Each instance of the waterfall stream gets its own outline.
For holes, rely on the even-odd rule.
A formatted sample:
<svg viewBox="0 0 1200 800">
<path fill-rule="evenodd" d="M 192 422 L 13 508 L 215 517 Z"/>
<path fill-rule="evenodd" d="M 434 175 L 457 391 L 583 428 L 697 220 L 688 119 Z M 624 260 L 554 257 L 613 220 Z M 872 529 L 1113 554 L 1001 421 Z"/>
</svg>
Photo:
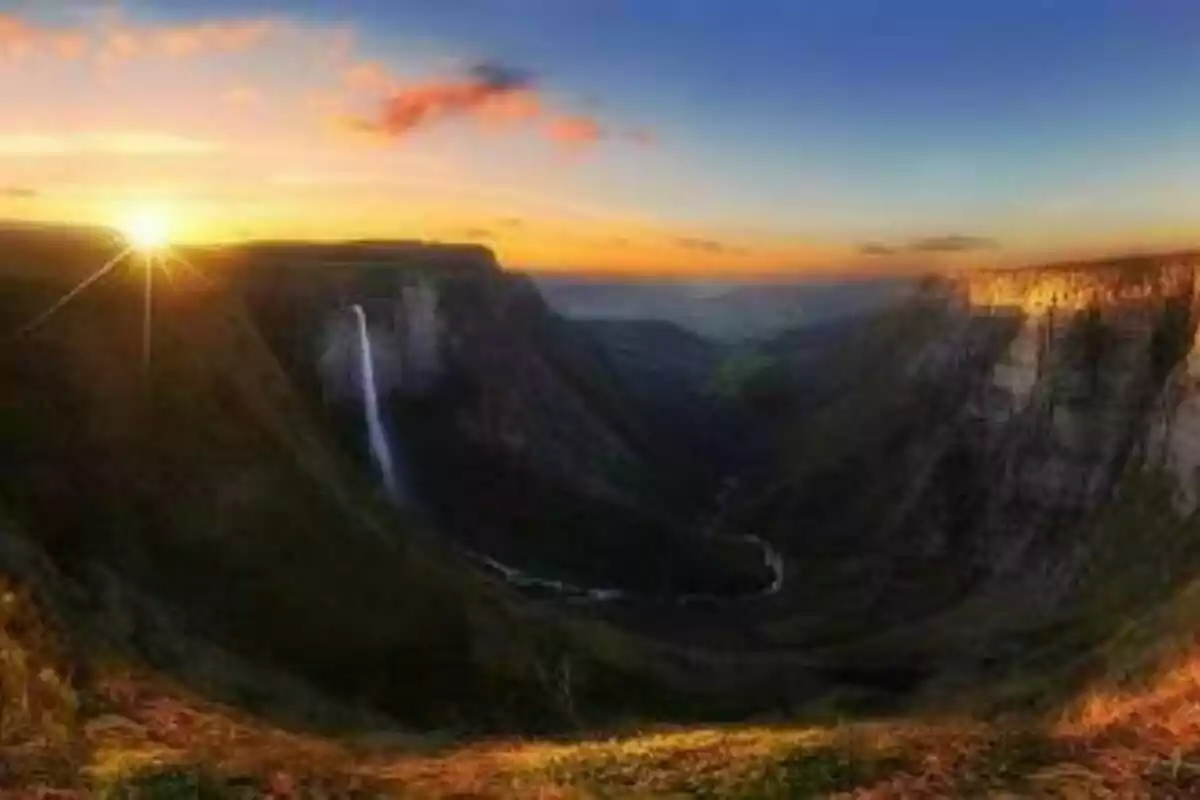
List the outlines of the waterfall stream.
<svg viewBox="0 0 1200 800">
<path fill-rule="evenodd" d="M 398 506 L 406 502 L 406 492 L 397 477 L 395 458 L 380 410 L 371 339 L 364 309 L 355 303 L 351 308 L 355 315 L 358 330 L 360 363 L 359 378 L 370 451 L 389 499 Z M 577 602 L 603 603 L 635 598 L 636 594 L 613 588 L 592 588 L 579 586 L 558 580 L 534 576 L 478 553 L 466 551 L 472 559 L 501 574 L 508 583 L 521 588 L 545 590 Z M 762 590 L 738 597 L 725 597 L 702 595 L 681 595 L 673 599 L 679 606 L 698 600 L 730 602 L 757 597 L 767 597 L 778 593 L 783 588 L 785 573 L 783 558 L 766 542 L 755 535 L 736 537 L 762 550 L 764 564 L 772 573 L 772 583 Z"/>
<path fill-rule="evenodd" d="M 370 451 L 379 471 L 384 488 L 390 500 L 396 503 L 402 502 L 403 498 L 397 481 L 395 463 L 380 411 L 371 341 L 364 310 L 361 305 L 355 303 L 352 307 L 357 323 L 360 349 L 360 368 L 359 375 Z"/>
</svg>

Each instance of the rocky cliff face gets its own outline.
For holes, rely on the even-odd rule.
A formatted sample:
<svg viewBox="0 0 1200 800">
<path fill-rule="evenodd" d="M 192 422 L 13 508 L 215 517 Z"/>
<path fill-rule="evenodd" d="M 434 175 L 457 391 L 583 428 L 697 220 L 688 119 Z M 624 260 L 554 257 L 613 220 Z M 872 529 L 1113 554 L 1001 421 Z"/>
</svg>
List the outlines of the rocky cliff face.
<svg viewBox="0 0 1200 800">
<path fill-rule="evenodd" d="M 486 249 L 459 245 L 257 247 L 225 256 L 227 270 L 278 355 L 321 412 L 366 459 L 361 404 L 360 345 L 354 306 L 363 309 L 371 342 L 377 388 L 397 455 L 413 485 L 403 495 L 414 499 L 412 512 L 430 516 L 440 527 L 481 553 L 537 573 L 584 584 L 667 592 L 728 570 L 712 563 L 694 529 L 708 498 L 688 473 L 682 433 L 655 427 L 639 407 L 644 403 L 605 351 L 580 325 L 566 321 L 549 309 L 530 279 L 502 271 Z"/>
<path fill-rule="evenodd" d="M 768 526 L 799 563 L 849 563 L 872 577 L 846 601 L 851 621 L 842 620 L 841 629 L 929 617 L 972 602 L 1006 608 L 982 626 L 1004 627 L 1015 619 L 1043 619 L 1068 604 L 1092 568 L 1099 520 L 1125 494 L 1130 477 L 1151 469 L 1171 476 L 1180 512 L 1195 508 L 1200 452 L 1200 416 L 1193 340 L 1198 314 L 1194 276 L 1199 258 L 1181 256 L 1011 271 L 977 272 L 931 284 L 923 297 L 879 322 L 881 335 L 834 356 L 827 369 L 871 361 L 863 376 L 832 404 L 799 423 L 800 434 L 783 454 L 797 478 L 771 489 L 755 522 Z M 816 594 L 796 600 L 798 607 L 831 601 Z M 852 440 L 843 452 L 816 444 Z"/>
<path fill-rule="evenodd" d="M 628 494 L 593 467 L 602 461 L 637 460 L 628 445 L 592 401 L 565 379 L 538 337 L 552 315 L 523 278 L 503 273 L 487 250 L 471 247 L 430 245 L 394 247 L 364 245 L 327 250 L 317 247 L 247 252 L 240 279 L 246 297 L 270 338 L 279 344 L 289 365 L 327 401 L 357 407 L 359 391 L 359 340 L 351 306 L 358 304 L 365 310 L 374 351 L 378 389 L 386 400 L 429 399 L 455 403 L 454 426 L 464 439 L 571 482 L 583 491 L 615 500 Z"/>
</svg>

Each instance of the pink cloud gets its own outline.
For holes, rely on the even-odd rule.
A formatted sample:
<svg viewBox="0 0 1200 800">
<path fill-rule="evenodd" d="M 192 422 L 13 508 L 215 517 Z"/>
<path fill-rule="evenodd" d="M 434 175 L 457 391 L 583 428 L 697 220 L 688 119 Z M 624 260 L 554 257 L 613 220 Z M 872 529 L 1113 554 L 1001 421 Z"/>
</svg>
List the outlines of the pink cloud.
<svg viewBox="0 0 1200 800">
<path fill-rule="evenodd" d="M 484 122 L 501 124 L 529 120 L 540 116 L 542 112 L 542 102 L 539 93 L 531 89 L 524 89 L 501 93 L 488 98 L 478 109 L 479 118 Z"/>
<path fill-rule="evenodd" d="M 556 143 L 571 147 L 585 147 L 593 145 L 600 141 L 605 135 L 604 129 L 594 117 L 577 115 L 560 117 L 550 121 L 544 128 L 546 136 Z"/>
<path fill-rule="evenodd" d="M 86 54 L 89 44 L 87 39 L 84 35 L 79 33 L 64 32 L 50 36 L 50 46 L 53 53 L 59 58 L 66 61 L 72 61 L 80 59 Z"/>
<path fill-rule="evenodd" d="M 563 114 L 549 116 L 544 97 L 527 74 L 501 65 L 483 64 L 473 67 L 464 76 L 405 85 L 393 77 L 383 66 L 373 62 L 362 62 L 353 65 L 342 73 L 342 81 L 348 87 L 365 90 L 387 85 L 388 91 L 375 114 L 365 116 L 339 115 L 336 120 L 337 129 L 361 135 L 366 133 L 372 141 L 402 138 L 413 132 L 451 118 L 468 118 L 489 126 L 497 126 L 545 119 L 540 128 L 545 137 L 564 146 L 577 149 L 589 147 L 609 137 L 609 132 L 594 116 Z M 649 136 L 649 132 L 638 132 L 638 142 Z"/>
<path fill-rule="evenodd" d="M 15 62 L 23 59 L 34 52 L 38 44 L 39 32 L 19 18 L 12 15 L 0 14 L 0 61 L 9 62 Z"/>
<path fill-rule="evenodd" d="M 396 138 L 404 136 L 420 128 L 448 118 L 474 116 L 486 120 L 526 118 L 540 113 L 540 104 L 527 76 L 509 68 L 492 64 L 481 64 L 474 67 L 462 78 L 435 81 L 401 87 L 391 92 L 374 118 L 358 120 L 355 126 L 363 130 L 374 130 Z"/>
</svg>

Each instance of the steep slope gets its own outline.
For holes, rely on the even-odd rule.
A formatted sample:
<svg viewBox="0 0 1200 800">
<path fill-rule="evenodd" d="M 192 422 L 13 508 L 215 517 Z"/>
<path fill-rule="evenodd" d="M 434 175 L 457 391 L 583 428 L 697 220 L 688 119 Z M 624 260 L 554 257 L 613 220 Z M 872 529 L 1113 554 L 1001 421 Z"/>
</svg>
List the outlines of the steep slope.
<svg viewBox="0 0 1200 800">
<path fill-rule="evenodd" d="M 411 485 L 410 504 L 438 527 L 482 554 L 529 572 L 586 585 L 670 594 L 686 591 L 740 592 L 770 581 L 759 558 L 748 548 L 723 547 L 695 536 L 696 522 L 708 509 L 711 479 L 686 455 L 688 442 L 653 424 L 608 352 L 582 330 L 552 313 L 528 278 L 502 272 L 485 248 L 361 243 L 338 248 L 259 246 L 197 259 L 229 273 L 270 342 L 319 415 L 349 442 L 365 442 L 358 396 L 358 334 L 349 308 L 358 304 L 367 318 L 379 382 L 398 459 Z"/>
<path fill-rule="evenodd" d="M 839 335 L 831 355 L 786 357 L 804 338 L 791 333 L 762 365 L 778 427 L 769 479 L 734 494 L 724 528 L 768 535 L 797 575 L 778 596 L 699 609 L 671 606 L 689 647 L 652 642 L 520 596 L 430 527 L 446 510 L 393 507 L 380 492 L 366 456 L 342 445 L 363 440 L 361 396 L 354 399 L 344 309 L 359 306 L 380 345 L 392 420 L 421 465 L 420 431 L 469 455 L 498 451 L 501 469 L 521 446 L 545 448 L 530 467 L 568 487 L 572 514 L 586 515 L 603 502 L 647 515 L 659 483 L 622 485 L 587 448 L 626 447 L 650 470 L 672 437 L 655 438 L 621 383 L 633 363 L 612 363 L 613 341 L 597 348 L 491 272 L 451 279 L 466 263 L 459 253 L 417 281 L 364 267 L 355 248 L 353 268 L 306 283 L 289 270 L 272 276 L 265 300 L 229 275 L 236 292 L 177 279 L 157 300 L 153 364 L 142 368 L 137 274 L 121 274 L 1 351 L 0 570 L 36 591 L 0 585 L 0 641 L 13 656 L 0 665 L 4 693 L 29 700 L 3 706 L 4 785 L 45 785 L 85 792 L 113 787 L 285 793 L 298 783 L 320 790 L 511 796 L 535 791 L 587 795 L 660 792 L 762 795 L 861 791 L 883 796 L 1125 792 L 1129 797 L 1194 795 L 1200 740 L 1194 717 L 1200 549 L 1195 510 L 1196 305 L 1193 260 L 1181 256 L 930 281 L 921 295 Z M 430 754 L 431 741 L 396 740 L 395 720 L 467 730 L 599 725 L 632 713 L 640 719 L 742 718 L 766 708 L 811 722 L 638 734 L 604 742 L 470 744 Z M 305 720 L 351 724 L 350 703 L 367 707 L 392 744 L 284 730 L 246 707 L 271 712 L 299 697 L 323 710 Z M 1050 715 L 825 725 L 820 715 L 880 708 L 985 712 L 1042 706 Z M 0 318 L 14 330 L 63 292 L 59 281 L 5 281 Z M 537 429 L 536 405 L 579 423 L 579 431 Z M 347 295 L 325 310 L 331 278 L 340 274 Z M 483 311 L 496 302 L 521 308 L 510 317 Z M 460 502 L 482 497 L 463 484 Z"/>
<path fill-rule="evenodd" d="M 66 309 L 36 334 L 6 347 L 0 365 L 3 381 L 3 498 L 15 518 L 38 538 L 53 559 L 98 597 L 120 604 L 122 592 L 145 593 L 178 611 L 186 627 L 270 663 L 303 667 L 309 676 L 344 693 L 380 695 L 421 715 L 433 681 L 466 697 L 483 689 L 479 681 L 487 671 L 468 642 L 486 642 L 490 630 L 505 628 L 503 606 L 478 597 L 477 618 L 471 619 L 470 578 L 450 580 L 451 567 L 392 530 L 403 523 L 366 499 L 372 494 L 364 480 L 330 451 L 251 327 L 225 297 L 197 291 L 160 294 L 153 368 L 143 375 L 138 354 L 138 311 L 126 286 L 110 286 Z M 5 292 L 4 320 L 20 319 L 44 300 L 44 294 Z"/>
<path fill-rule="evenodd" d="M 316 422 L 232 294 L 188 283 L 182 275 L 157 297 L 153 363 L 146 373 L 141 366 L 138 276 L 130 273 L 94 288 L 26 338 L 7 341 L 0 357 L 0 430 L 5 456 L 0 465 L 0 501 L 35 548 L 46 553 L 87 606 L 100 608 L 118 636 L 166 667 L 187 672 L 186 655 L 171 643 L 180 637 L 197 637 L 233 651 L 251 662 L 301 676 L 335 697 L 369 703 L 407 721 L 467 725 L 537 725 L 563 719 L 565 700 L 548 677 L 564 657 L 574 664 L 570 690 L 579 706 L 619 712 L 608 685 L 657 685 L 677 670 L 665 661 L 647 673 L 639 664 L 651 654 L 613 634 L 561 620 L 522 601 L 500 581 L 479 571 L 420 523 L 383 503 L 368 473 L 340 455 L 337 443 Z M 63 292 L 60 282 L 5 285 L 0 310 L 6 329 L 15 329 Z M 605 703 L 589 700 L 592 684 Z M 650 694 L 670 698 L 666 685 Z"/>
<path fill-rule="evenodd" d="M 210 280 L 179 273 L 155 295 L 153 361 L 141 363 L 141 279 L 136 270 L 122 270 L 76 299 L 26 336 L 6 339 L 0 355 L 0 443 L 0 503 L 6 513 L 3 540 L 44 555 L 62 580 L 46 581 L 9 559 L 1 567 L 56 597 L 73 598 L 85 629 L 96 629 L 171 672 L 205 683 L 208 660 L 180 642 L 203 642 L 231 655 L 234 672 L 258 669 L 295 677 L 339 701 L 363 703 L 408 722 L 469 727 L 534 727 L 652 707 L 722 714 L 811 692 L 814 680 L 801 659 L 750 663 L 662 648 L 521 597 L 432 524 L 452 518 L 443 508 L 396 508 L 387 502 L 366 463 L 347 456 L 361 440 L 361 401 L 341 405 L 338 384 L 317 372 L 290 374 L 274 355 L 307 350 L 317 365 L 328 351 L 321 315 L 278 325 L 272 345 L 259 335 L 262 315 L 245 310 L 237 277 L 192 252 Z M 534 336 L 523 324 L 558 325 L 517 313 L 510 333 L 486 328 L 448 340 L 443 377 L 392 397 L 392 421 L 418 441 L 421 425 L 469 455 L 495 447 L 503 427 L 486 428 L 485 444 L 472 451 L 465 431 L 485 407 L 514 427 L 539 421 L 520 405 L 555 400 L 585 416 L 583 436 L 611 436 L 624 407 L 593 411 L 595 377 L 579 375 L 583 390 L 566 381 L 549 363 L 561 354 L 520 351 Z M 731 565 L 720 560 L 723 543 L 698 541 L 690 552 L 672 553 L 670 541 L 637 539 L 634 513 L 614 501 L 609 529 L 580 482 L 605 480 L 603 465 L 533 430 L 561 468 L 572 458 L 588 474 L 567 476 L 569 525 L 547 528 L 572 555 L 588 557 L 587 523 L 621 543 L 622 565 L 671 560 L 672 570 L 704 585 L 762 586 L 764 568 L 758 549 L 729 545 Z M 6 280 L 0 293 L 0 321 L 14 332 L 60 297 L 70 284 L 52 275 L 40 280 Z M 490 334 L 505 335 L 514 352 L 513 377 L 534 376 L 512 388 L 485 381 L 482 392 L 454 392 L 455 368 L 474 359 L 503 359 L 504 350 L 487 350 Z M 449 475 L 446 492 L 470 520 L 491 523 L 497 509 L 461 475 Z M 460 296 L 480 289 L 464 285 L 445 294 L 448 326 L 466 325 L 473 310 Z M 543 496 L 529 490 L 520 507 L 544 520 Z M 490 363 L 464 378 L 498 380 L 506 365 Z M 229 679 L 244 694 L 265 703 L 262 684 Z M 350 280 L 379 275 L 357 264 Z M 100 264 L 107 252 L 98 249 L 87 259 Z M 291 297 L 282 312 L 304 306 Z"/>
<path fill-rule="evenodd" d="M 1191 523 L 1154 499 L 1176 495 L 1185 513 L 1190 489 L 1187 358 L 1198 316 L 1193 291 L 1194 257 L 1185 255 L 970 275 L 929 284 L 923 296 L 885 315 L 852 337 L 828 360 L 829 399 L 811 414 L 794 417 L 779 447 L 779 478 L 739 507 L 736 525 L 757 526 L 813 577 L 779 602 L 785 607 L 759 626 L 767 640 L 792 648 L 804 640 L 827 647 L 826 653 L 848 665 L 873 664 L 865 680 L 888 682 L 900 674 L 973 676 L 962 681 L 983 680 L 1070 628 L 1078 638 L 1060 654 L 1082 655 L 1112 633 L 1122 604 L 1163 602 L 1193 564 L 1184 540 L 1169 549 L 1180 562 L 1163 572 L 1161 559 L 1146 551 Z M 1137 534 L 1128 525 L 1148 508 L 1154 511 Z"/>
</svg>

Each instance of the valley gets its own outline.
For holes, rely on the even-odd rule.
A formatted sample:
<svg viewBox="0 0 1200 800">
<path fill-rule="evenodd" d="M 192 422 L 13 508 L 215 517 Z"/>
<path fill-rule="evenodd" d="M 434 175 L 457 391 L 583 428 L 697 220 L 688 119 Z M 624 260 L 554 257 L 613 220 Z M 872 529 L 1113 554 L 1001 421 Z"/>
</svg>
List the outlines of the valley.
<svg viewBox="0 0 1200 800">
<path fill-rule="evenodd" d="M 485 247 L 398 242 L 274 243 L 186 251 L 198 274 L 178 271 L 154 299 L 154 360 L 143 369 L 138 274 L 118 272 L 0 350 L 0 567 L 26 608 L 65 645 L 22 644 L 113 714 L 138 718 L 132 750 L 164 736 L 143 698 L 220 729 L 231 726 L 290 755 L 312 751 L 331 773 L 389 785 L 382 753 L 346 743 L 368 730 L 451 736 L 468 756 L 389 751 L 398 781 L 414 785 L 456 762 L 483 780 L 517 781 L 512 754 L 480 756 L 480 736 L 586 734 L 690 723 L 693 731 L 656 733 L 649 750 L 718 741 L 759 757 L 841 746 L 862 733 L 854 775 L 882 783 L 919 769 L 882 742 L 889 737 L 934 749 L 1003 739 L 999 720 L 1018 713 L 1042 760 L 1059 764 L 1084 735 L 1041 723 L 1077 699 L 1126 689 L 1106 684 L 1187 660 L 1200 554 L 1196 536 L 1197 255 L 1186 253 L 932 276 L 868 310 L 737 341 L 714 340 L 661 320 L 573 319 L 555 312 L 529 277 L 504 270 Z M 14 333 L 78 281 L 78 263 L 103 263 L 103 240 L 24 237 L 0 257 L 0 323 Z M 603 786 L 618 780 L 592 745 L 559 743 L 560 779 L 573 787 L 584 762 Z M 118 745 L 88 707 L 73 740 L 95 756 Z M 790 776 L 764 767 L 788 797 Z M 751 721 L 749 734 L 710 727 Z M 838 731 L 828 719 L 871 719 Z M 1193 692 L 1178 676 L 1164 692 Z"/>
</svg>

